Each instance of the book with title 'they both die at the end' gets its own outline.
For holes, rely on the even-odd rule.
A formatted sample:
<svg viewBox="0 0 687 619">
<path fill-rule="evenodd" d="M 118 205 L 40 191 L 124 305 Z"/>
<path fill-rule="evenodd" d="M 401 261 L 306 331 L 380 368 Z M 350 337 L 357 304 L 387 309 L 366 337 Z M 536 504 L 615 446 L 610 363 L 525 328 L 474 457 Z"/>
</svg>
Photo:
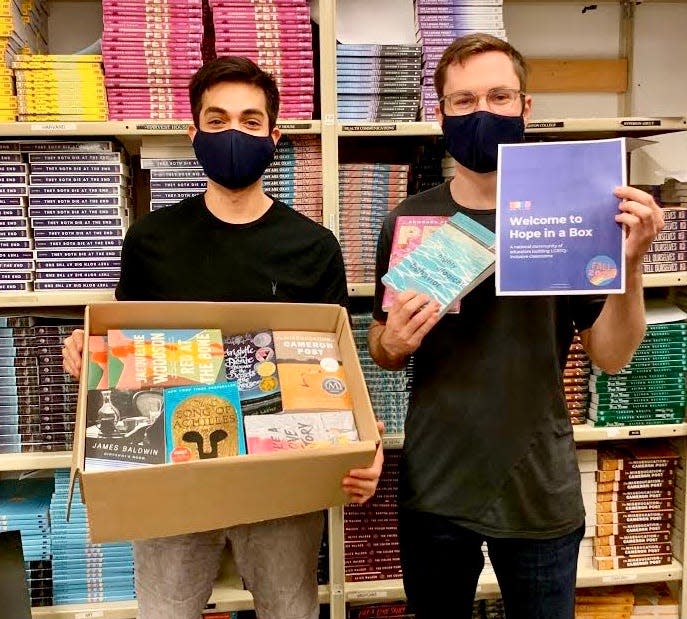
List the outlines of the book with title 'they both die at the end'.
<svg viewBox="0 0 687 619">
<path fill-rule="evenodd" d="M 398 293 L 409 290 L 425 294 L 439 303 L 439 312 L 441 316 L 455 306 L 456 302 L 467 294 L 494 272 L 495 258 L 494 248 L 495 242 L 494 233 L 459 211 L 421 241 L 416 247 L 404 256 L 395 264 L 390 266 L 388 271 L 382 278 L 382 283 Z"/>
</svg>

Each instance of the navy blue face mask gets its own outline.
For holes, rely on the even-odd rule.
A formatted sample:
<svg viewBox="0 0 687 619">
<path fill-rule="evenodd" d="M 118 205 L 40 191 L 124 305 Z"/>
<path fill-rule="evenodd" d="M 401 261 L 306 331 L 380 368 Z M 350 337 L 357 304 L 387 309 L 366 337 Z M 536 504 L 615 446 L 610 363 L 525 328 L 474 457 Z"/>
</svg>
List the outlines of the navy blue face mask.
<svg viewBox="0 0 687 619">
<path fill-rule="evenodd" d="M 494 172 L 497 168 L 498 152 L 498 145 L 523 142 L 525 128 L 523 116 L 505 116 L 482 110 L 464 115 L 454 116 L 444 116 L 442 128 L 445 139 L 447 152 L 461 165 L 473 171 L 480 173 Z"/>
<path fill-rule="evenodd" d="M 263 174 L 272 161 L 275 153 L 275 143 L 271 136 L 257 136 L 233 129 L 216 132 L 207 132 L 198 130 L 193 141 L 193 147 L 197 158 L 207 176 L 216 183 L 230 189 L 239 189 L 247 187 L 257 181 Z"/>
</svg>

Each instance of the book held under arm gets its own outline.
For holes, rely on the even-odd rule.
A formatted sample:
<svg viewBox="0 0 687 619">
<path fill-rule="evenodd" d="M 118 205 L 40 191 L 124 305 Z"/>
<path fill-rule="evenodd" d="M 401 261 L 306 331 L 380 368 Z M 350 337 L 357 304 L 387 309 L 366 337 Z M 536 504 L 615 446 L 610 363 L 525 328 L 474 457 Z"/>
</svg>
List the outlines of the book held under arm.
<svg viewBox="0 0 687 619">
<path fill-rule="evenodd" d="M 497 186 L 496 249 L 496 295 L 604 294 L 625 292 L 625 253 L 623 228 L 615 221 L 620 200 L 613 194 L 615 187 L 626 185 L 625 142 L 623 138 L 606 140 L 500 145 Z"/>
<path fill-rule="evenodd" d="M 495 261 L 494 248 L 495 235 L 491 231 L 479 224 L 463 213 L 457 212 L 388 271 L 382 278 L 383 283 L 397 292 L 412 290 L 419 293 L 425 293 L 440 304 L 439 314 L 445 314 L 455 301 L 463 297 L 493 273 Z"/>
</svg>

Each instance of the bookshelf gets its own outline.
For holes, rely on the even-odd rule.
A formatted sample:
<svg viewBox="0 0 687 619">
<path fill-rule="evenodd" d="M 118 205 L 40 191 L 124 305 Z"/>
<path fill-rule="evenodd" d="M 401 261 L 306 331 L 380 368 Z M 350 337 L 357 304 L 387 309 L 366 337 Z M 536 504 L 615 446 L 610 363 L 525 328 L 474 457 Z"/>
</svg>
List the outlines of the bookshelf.
<svg viewBox="0 0 687 619">
<path fill-rule="evenodd" d="M 310 134 L 321 136 L 323 176 L 323 221 L 335 234 L 339 234 L 338 169 L 340 143 L 357 138 L 383 138 L 392 146 L 397 138 L 432 139 L 442 134 L 437 122 L 338 122 L 336 115 L 336 0 L 320 0 L 320 85 L 321 119 L 309 121 L 282 119 L 277 123 L 286 135 Z M 560 117 L 548 114 L 531 122 L 526 131 L 534 139 L 583 139 L 620 136 L 647 137 L 670 132 L 687 131 L 687 106 L 675 112 L 645 115 L 619 104 L 617 118 L 608 112 L 616 104 L 599 106 L 603 109 L 596 115 L 584 94 L 581 117 L 570 117 L 567 107 Z M 130 154 L 137 154 L 142 139 L 186 134 L 189 121 L 133 119 L 129 121 L 25 123 L 0 123 L 0 138 L 5 139 L 79 138 L 108 136 L 120 140 Z M 378 602 L 404 599 L 402 584 L 399 580 L 345 583 L 343 547 L 343 507 L 329 510 L 329 560 L 330 584 L 319 588 L 320 602 L 330 605 L 331 619 L 345 619 L 347 602 Z M 79 308 L 90 303 L 112 300 L 112 291 L 21 293 L 0 293 L 0 309 Z M 586 586 L 663 581 L 684 582 L 684 565 L 676 559 L 670 566 L 604 571 L 581 569 L 578 573 L 578 585 Z M 663 437 L 674 438 L 684 446 L 687 433 L 687 423 L 668 426 L 646 426 L 619 428 L 574 427 L 575 440 L 580 443 Z M 33 617 L 45 619 L 134 619 L 136 612 L 136 601 L 42 607 L 33 609 Z M 22 471 L 67 468 L 71 463 L 71 453 L 0 454 L 0 471 L 10 474 Z M 252 597 L 233 576 L 218 582 L 210 600 L 211 610 L 242 610 L 252 608 Z M 661 288 L 686 285 L 687 273 L 644 275 L 645 288 Z M 86 5 L 99 5 L 99 0 L 53 0 L 63 18 L 71 10 L 74 16 Z M 509 13 L 539 9 L 535 0 L 504 0 Z M 350 296 L 370 298 L 375 289 L 372 283 L 349 282 Z M 478 597 L 492 597 L 499 594 L 494 578 L 484 577 L 479 582 Z M 627 23 L 620 10 L 628 6 L 627 0 L 601 0 L 604 10 L 618 10 L 618 20 Z M 384 438 L 385 447 L 392 450 L 402 447 L 403 435 L 391 435 Z M 687 5 L 687 0 L 647 0 L 641 5 Z M 546 5 L 585 6 L 578 0 L 556 0 Z M 682 587 L 681 617 L 687 619 L 687 588 Z M 542 24 L 532 24 L 530 30 L 519 35 L 537 38 Z M 60 27 L 67 30 L 71 24 L 65 23 Z"/>
</svg>

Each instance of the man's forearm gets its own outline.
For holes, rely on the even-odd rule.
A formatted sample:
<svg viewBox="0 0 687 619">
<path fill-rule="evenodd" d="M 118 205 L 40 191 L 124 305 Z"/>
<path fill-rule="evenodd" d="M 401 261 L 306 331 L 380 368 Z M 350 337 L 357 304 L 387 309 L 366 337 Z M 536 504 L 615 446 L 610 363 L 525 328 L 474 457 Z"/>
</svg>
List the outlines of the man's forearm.
<svg viewBox="0 0 687 619">
<path fill-rule="evenodd" d="M 609 295 L 599 316 L 591 328 L 582 335 L 582 341 L 585 349 L 594 363 L 608 373 L 614 373 L 620 370 L 631 360 L 632 356 L 644 337 L 646 324 L 641 272 L 637 269 L 627 273 L 626 292 L 620 295 Z"/>
<path fill-rule="evenodd" d="M 380 366 L 388 370 L 399 370 L 404 368 L 408 360 L 408 356 L 395 356 L 389 353 L 382 343 L 382 337 L 387 325 L 374 321 L 369 330 L 368 335 L 368 345 L 370 354 L 374 361 Z"/>
</svg>

